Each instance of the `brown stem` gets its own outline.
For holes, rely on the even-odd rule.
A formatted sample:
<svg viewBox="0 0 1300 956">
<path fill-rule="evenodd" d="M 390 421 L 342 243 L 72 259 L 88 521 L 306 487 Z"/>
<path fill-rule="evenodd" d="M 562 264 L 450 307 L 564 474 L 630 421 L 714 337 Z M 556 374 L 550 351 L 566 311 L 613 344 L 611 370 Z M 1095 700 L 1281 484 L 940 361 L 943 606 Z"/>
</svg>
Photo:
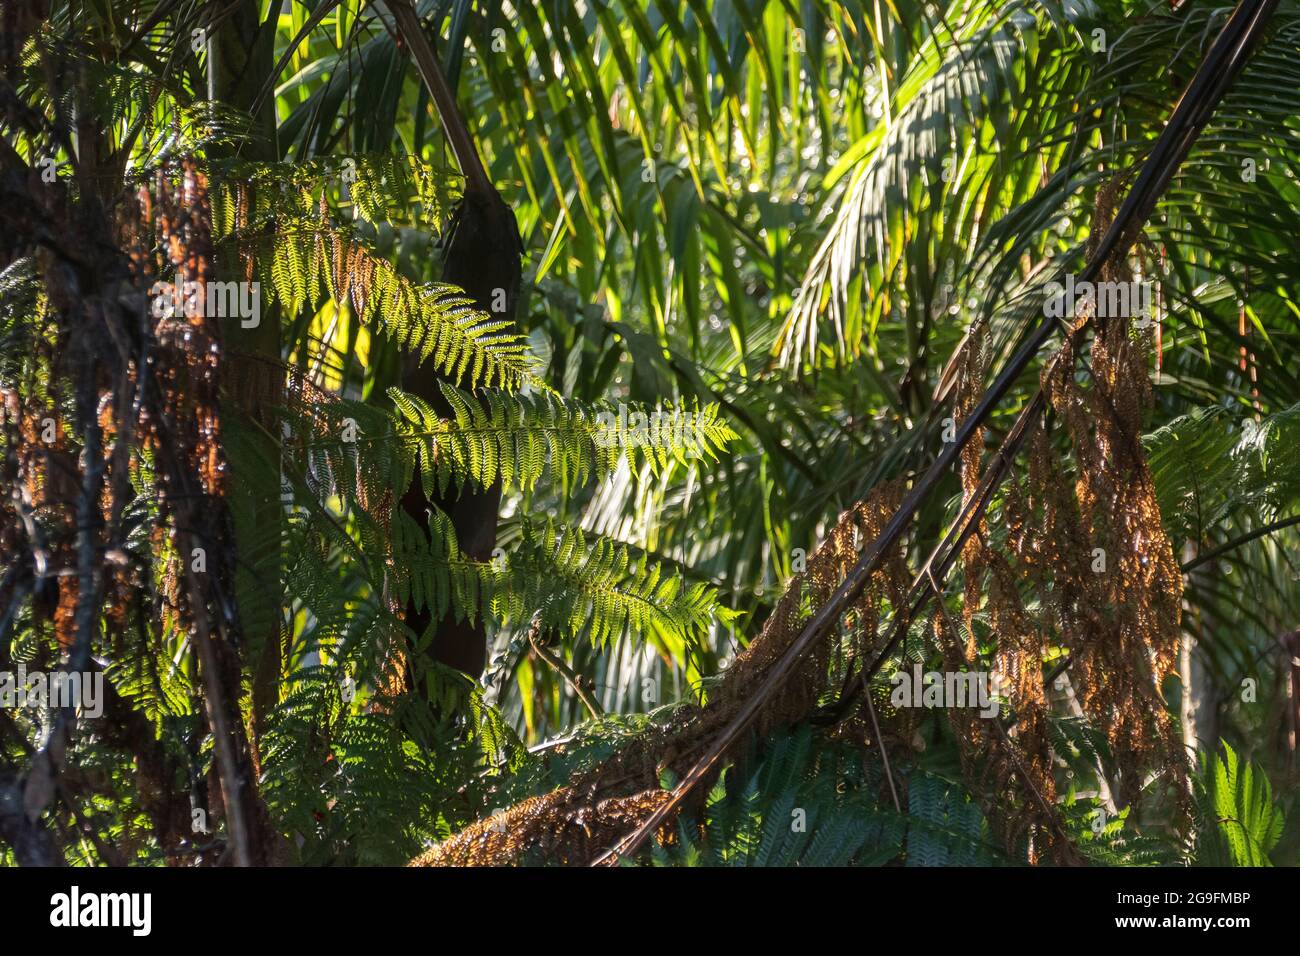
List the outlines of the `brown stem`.
<svg viewBox="0 0 1300 956">
<path fill-rule="evenodd" d="M 390 0 L 387 4 L 394 18 L 397 34 L 412 54 L 418 71 L 433 100 L 450 147 L 460 169 L 467 181 L 467 191 L 487 195 L 493 194 L 494 189 L 483 165 L 472 136 L 456 103 L 455 96 L 438 64 L 432 47 L 424 33 L 415 10 L 404 0 Z"/>
<path fill-rule="evenodd" d="M 535 617 L 528 633 L 529 642 L 538 656 L 558 672 L 559 672 L 579 699 L 586 707 L 592 718 L 599 718 L 604 712 L 599 704 L 583 686 L 581 677 L 559 656 L 546 647 L 541 638 L 541 624 L 540 617 Z"/>
<path fill-rule="evenodd" d="M 235 864 L 246 867 L 253 865 L 253 855 L 250 823 L 245 812 L 245 798 L 248 781 L 244 779 L 243 764 L 236 751 L 234 730 L 229 719 L 229 702 L 222 680 L 222 672 L 214 643 L 215 639 L 208 625 L 207 604 L 193 570 L 186 563 L 185 575 L 192 618 L 195 630 L 195 643 L 199 658 L 205 708 L 213 735 L 215 754 Z"/>
<path fill-rule="evenodd" d="M 890 765 L 886 746 L 882 736 L 874 703 L 869 693 L 866 697 L 866 702 L 876 742 L 880 750 L 884 770 L 893 802 L 897 812 L 902 813 L 901 806 Z"/>
</svg>

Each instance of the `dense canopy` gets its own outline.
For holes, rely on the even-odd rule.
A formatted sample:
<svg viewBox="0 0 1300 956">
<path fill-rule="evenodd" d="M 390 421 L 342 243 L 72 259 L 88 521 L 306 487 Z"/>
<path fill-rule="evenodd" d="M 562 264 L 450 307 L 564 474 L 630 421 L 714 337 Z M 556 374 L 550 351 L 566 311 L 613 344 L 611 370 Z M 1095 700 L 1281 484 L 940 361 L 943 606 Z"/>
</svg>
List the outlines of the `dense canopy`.
<svg viewBox="0 0 1300 956">
<path fill-rule="evenodd" d="M 1300 256 L 1300 6 L 1293 0 L 800 0 L 38 0 L 2 0 L 0 21 L 0 863 L 50 865 L 660 864 L 665 865 L 1296 864 L 1300 851 L 1293 806 L 1300 711 Z"/>
</svg>

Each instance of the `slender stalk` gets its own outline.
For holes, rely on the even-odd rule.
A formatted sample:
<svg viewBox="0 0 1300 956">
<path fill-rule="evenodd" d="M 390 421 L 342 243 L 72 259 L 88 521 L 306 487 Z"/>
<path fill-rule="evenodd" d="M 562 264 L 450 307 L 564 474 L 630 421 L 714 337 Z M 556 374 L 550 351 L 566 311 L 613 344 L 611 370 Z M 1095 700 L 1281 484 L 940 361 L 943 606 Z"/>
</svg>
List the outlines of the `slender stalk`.
<svg viewBox="0 0 1300 956">
<path fill-rule="evenodd" d="M 493 194 L 494 190 L 464 119 L 456 103 L 455 96 L 438 64 L 432 47 L 424 33 L 415 10 L 404 0 L 390 0 L 387 4 L 394 18 L 397 34 L 410 51 L 418 71 L 433 100 L 438 114 L 444 125 L 444 132 L 459 167 L 467 182 L 467 191 L 487 195 Z"/>
<path fill-rule="evenodd" d="M 876 744 L 880 751 L 884 771 L 894 805 L 897 812 L 902 813 L 901 805 L 890 766 L 887 749 L 882 736 L 874 703 L 868 694 L 866 700 Z"/>
<path fill-rule="evenodd" d="M 199 657 L 200 673 L 204 689 L 203 700 L 213 737 L 217 765 L 235 864 L 246 867 L 252 865 L 252 851 L 249 821 L 245 813 L 245 782 L 228 715 L 228 701 L 224 693 L 213 635 L 208 625 L 207 606 L 200 586 L 188 564 L 185 569 L 185 578 L 196 631 L 195 644 Z"/>
<path fill-rule="evenodd" d="M 1254 529 L 1212 550 L 1199 555 L 1181 566 L 1181 571 L 1185 574 L 1228 553 L 1245 544 L 1283 529 L 1300 524 L 1300 515 L 1294 515 L 1287 518 L 1277 520 Z"/>
<path fill-rule="evenodd" d="M 593 719 L 599 718 L 603 712 L 599 705 L 582 684 L 581 677 L 558 655 L 544 645 L 540 632 L 540 616 L 533 621 L 528 632 L 529 642 L 538 656 L 560 674 L 586 708 Z"/>
</svg>

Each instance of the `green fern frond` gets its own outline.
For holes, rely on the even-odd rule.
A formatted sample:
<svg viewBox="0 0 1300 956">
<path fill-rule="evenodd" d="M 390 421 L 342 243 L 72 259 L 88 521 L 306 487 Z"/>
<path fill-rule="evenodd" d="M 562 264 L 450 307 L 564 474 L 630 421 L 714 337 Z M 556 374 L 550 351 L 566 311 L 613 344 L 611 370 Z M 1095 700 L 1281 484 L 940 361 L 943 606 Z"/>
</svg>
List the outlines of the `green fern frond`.
<svg viewBox="0 0 1300 956">
<path fill-rule="evenodd" d="M 257 245 L 257 281 L 270 302 L 278 301 L 290 316 L 317 306 L 328 297 L 340 304 L 349 304 L 361 321 L 377 320 L 398 346 L 432 365 L 456 384 L 517 390 L 532 374 L 532 365 L 526 343 L 510 321 L 492 317 L 476 309 L 472 300 L 456 287 L 439 283 L 416 283 L 402 274 L 388 259 L 377 253 L 357 228 L 332 222 L 318 212 L 300 211 L 294 215 L 273 216 L 269 221 L 254 220 L 224 237 L 232 246 Z"/>
<path fill-rule="evenodd" d="M 1214 526 L 1236 508 L 1247 505 L 1266 518 L 1278 515 L 1300 502 L 1300 403 L 1268 416 L 1258 422 L 1216 405 L 1178 418 L 1143 439 L 1164 520 L 1180 536 L 1197 536 Z"/>
<path fill-rule="evenodd" d="M 625 632 L 675 643 L 697 643 L 717 617 L 725 617 L 714 588 L 701 583 L 689 584 L 659 563 L 647 561 L 637 567 L 627 547 L 604 538 L 591 538 L 579 529 L 562 527 L 552 521 L 523 523 L 521 540 L 497 561 L 475 561 L 460 552 L 453 524 L 443 511 L 431 506 L 428 537 L 411 517 L 400 511 L 394 513 L 392 529 L 393 554 L 389 583 L 396 598 L 430 610 L 435 619 L 450 613 L 476 620 L 479 607 L 488 608 L 499 623 L 522 625 L 539 616 L 543 629 L 570 638 L 586 634 L 595 645 L 602 645 Z"/>
<path fill-rule="evenodd" d="M 697 644 L 721 611 L 715 589 L 702 583 L 687 584 L 681 576 L 652 561 L 634 562 L 627 547 L 604 538 L 591 539 L 580 529 L 563 527 L 548 519 L 544 522 L 524 522 L 522 540 L 506 556 L 507 587 L 496 592 L 494 610 L 502 620 L 522 622 L 535 613 L 540 614 L 543 627 L 567 635 L 587 634 L 594 645 L 602 645 L 626 631 L 643 636 L 654 635 L 662 642 Z"/>
<path fill-rule="evenodd" d="M 1285 818 L 1280 808 L 1274 804 L 1271 786 L 1266 775 L 1249 761 L 1242 761 L 1226 742 L 1221 741 L 1222 757 L 1211 752 L 1206 754 L 1194 782 L 1194 808 L 1196 827 L 1195 862 L 1202 865 L 1257 867 L 1273 865 L 1268 855 L 1281 839 Z"/>
<path fill-rule="evenodd" d="M 446 837 L 454 826 L 463 824 L 468 809 L 456 794 L 456 779 L 480 765 L 479 748 L 489 746 L 482 740 L 464 738 L 463 731 L 429 728 L 437 747 L 421 745 L 401 729 L 413 715 L 409 706 L 395 701 L 393 714 L 383 714 L 345 703 L 340 696 L 340 669 L 333 666 L 302 667 L 286 686 L 284 699 L 269 716 L 264 742 L 262 787 L 269 805 L 299 839 L 299 858 L 308 865 L 343 859 L 356 864 L 398 864 L 429 841 Z M 503 741 L 505 750 L 519 750 Z M 493 734 L 509 733 L 496 726 Z"/>
<path fill-rule="evenodd" d="M 1132 807 L 1126 807 L 1112 816 L 1097 799 L 1084 799 L 1072 792 L 1060 803 L 1062 819 L 1073 844 L 1084 858 L 1094 864 L 1108 866 L 1165 866 L 1179 864 L 1181 854 L 1169 834 L 1160 832 L 1140 832 L 1128 825 Z"/>
<path fill-rule="evenodd" d="M 442 389 L 454 417 L 444 420 L 425 401 L 394 388 L 388 391 L 402 418 L 398 431 L 416 451 L 426 492 L 471 480 L 483 487 L 498 481 L 529 491 L 545 471 L 548 460 L 555 478 L 566 487 L 581 485 L 591 478 L 602 478 L 615 470 L 624 457 L 635 468 L 642 459 L 657 473 L 674 462 L 685 463 L 711 457 L 737 436 L 719 416 L 716 404 L 688 410 L 669 406 L 651 410 L 619 408 L 607 403 L 585 405 L 545 392 L 516 396 L 488 390 L 475 397 L 444 383 Z"/>
</svg>

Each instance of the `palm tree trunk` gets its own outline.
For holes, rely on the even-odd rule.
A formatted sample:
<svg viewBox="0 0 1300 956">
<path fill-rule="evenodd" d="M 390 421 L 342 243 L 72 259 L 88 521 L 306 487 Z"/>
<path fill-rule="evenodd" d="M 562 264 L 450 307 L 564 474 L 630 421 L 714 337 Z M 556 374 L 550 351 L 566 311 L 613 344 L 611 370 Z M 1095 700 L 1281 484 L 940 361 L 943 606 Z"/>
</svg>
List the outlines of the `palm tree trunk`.
<svg viewBox="0 0 1300 956">
<path fill-rule="evenodd" d="M 482 312 L 514 322 L 520 289 L 522 247 L 515 216 L 492 185 L 473 140 L 413 8 L 404 2 L 391 2 L 399 39 L 410 51 L 439 114 L 442 127 L 466 182 L 465 194 L 456 211 L 444 245 L 442 280 L 462 288 Z M 414 482 L 402 500 L 402 509 L 424 527 L 430 502 L 450 516 L 462 551 L 477 560 L 488 560 L 495 546 L 501 487 L 499 480 L 489 488 L 437 495 L 427 502 L 418 482 Z M 486 634 L 481 613 L 474 623 L 459 621 L 450 613 L 437 623 L 430 653 L 437 662 L 478 677 L 486 663 Z M 452 414 L 438 384 L 444 378 L 428 363 L 412 360 L 404 368 L 403 389 L 425 400 L 442 415 Z M 429 612 L 412 606 L 407 609 L 406 622 L 418 636 L 431 624 Z"/>
</svg>

